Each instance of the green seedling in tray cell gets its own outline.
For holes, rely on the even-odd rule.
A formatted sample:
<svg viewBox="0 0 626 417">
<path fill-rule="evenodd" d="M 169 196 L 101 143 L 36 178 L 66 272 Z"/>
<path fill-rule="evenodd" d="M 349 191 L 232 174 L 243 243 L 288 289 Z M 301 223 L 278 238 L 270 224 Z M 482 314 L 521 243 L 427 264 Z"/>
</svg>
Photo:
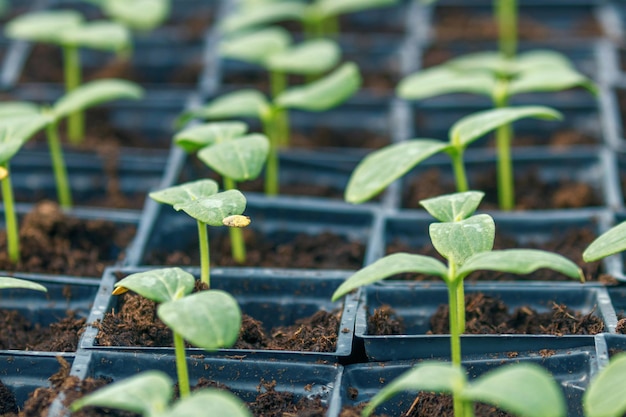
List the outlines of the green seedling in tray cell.
<svg viewBox="0 0 626 417">
<path fill-rule="evenodd" d="M 387 256 L 362 269 L 347 279 L 335 292 L 332 297 L 333 301 L 362 286 L 372 284 L 399 273 L 422 273 L 440 277 L 448 288 L 448 297 L 450 329 L 451 359 L 452 365 L 459 371 L 461 364 L 461 335 L 465 330 L 465 313 L 464 278 L 474 271 L 489 270 L 521 274 L 527 274 L 541 268 L 548 268 L 575 279 L 585 280 L 582 272 L 576 264 L 558 254 L 530 249 L 492 250 L 495 237 L 495 225 L 492 217 L 487 214 L 473 214 L 485 194 L 475 191 L 469 191 L 422 200 L 421 203 L 428 212 L 440 222 L 429 225 L 429 233 L 432 244 L 439 254 L 447 260 L 447 265 L 434 258 L 417 254 L 398 253 Z M 467 399 L 463 393 L 459 395 L 457 390 L 454 400 L 455 415 L 464 417 L 468 406 Z"/>
<path fill-rule="evenodd" d="M 6 25 L 5 32 L 6 36 L 11 38 L 57 45 L 63 49 L 65 87 L 67 94 L 80 86 L 82 81 L 80 57 L 80 48 L 87 48 L 111 51 L 119 53 L 129 49 L 131 44 L 129 31 L 126 27 L 118 23 L 110 21 L 86 21 L 80 13 L 70 10 L 50 10 L 33 12 L 16 17 Z M 68 117 L 68 137 L 73 141 L 78 142 L 84 137 L 84 115 L 78 110 Z"/>
<path fill-rule="evenodd" d="M 263 134 L 247 134 L 247 125 L 242 122 L 215 122 L 196 125 L 183 130 L 175 135 L 174 142 L 188 153 L 197 152 L 198 158 L 214 171 L 222 176 L 225 190 L 233 190 L 237 188 L 237 182 L 257 179 L 267 158 L 269 150 L 269 140 Z M 236 227 L 229 227 L 232 255 L 234 260 L 239 263 L 244 263 L 246 259 L 246 253 L 242 230 Z"/>
</svg>

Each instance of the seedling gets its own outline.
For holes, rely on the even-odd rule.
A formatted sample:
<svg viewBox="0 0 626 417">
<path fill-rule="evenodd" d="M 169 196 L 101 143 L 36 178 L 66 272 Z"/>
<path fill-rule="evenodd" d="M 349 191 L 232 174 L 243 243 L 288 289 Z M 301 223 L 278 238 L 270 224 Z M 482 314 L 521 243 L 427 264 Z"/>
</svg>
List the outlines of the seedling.
<svg viewBox="0 0 626 417">
<path fill-rule="evenodd" d="M 467 55 L 450 61 L 445 64 L 425 70 L 409 76 L 402 80 L 398 86 L 397 93 L 403 99 L 418 100 L 450 93 L 469 93 L 485 95 L 492 99 L 494 107 L 503 108 L 509 105 L 509 99 L 517 94 L 539 92 L 554 92 L 576 87 L 584 87 L 595 93 L 596 89 L 590 80 L 572 67 L 567 58 L 557 52 L 537 50 L 520 55 L 516 58 L 504 58 L 498 53 L 480 53 Z M 499 205 L 504 210 L 511 210 L 514 205 L 514 189 L 511 156 L 511 143 L 513 134 L 510 122 L 498 127 L 496 134 L 498 157 L 498 185 Z M 508 0 L 499 3 L 512 1 Z"/>
<path fill-rule="evenodd" d="M 330 74 L 316 81 L 303 86 L 288 88 L 271 101 L 268 101 L 264 95 L 256 90 L 246 89 L 227 94 L 217 98 L 203 107 L 183 114 L 180 119 L 181 124 L 195 117 L 203 119 L 212 120 L 239 118 L 257 118 L 261 120 L 264 132 L 270 141 L 270 145 L 265 174 L 265 194 L 272 196 L 278 194 L 279 188 L 278 182 L 279 173 L 278 148 L 280 143 L 288 143 L 289 132 L 283 132 L 283 126 L 281 122 L 281 114 L 288 109 L 294 109 L 319 112 L 328 110 L 345 101 L 359 89 L 361 84 L 361 77 L 357 66 L 353 63 L 345 63 Z"/>
<path fill-rule="evenodd" d="M 336 36 L 339 31 L 339 24 L 338 19 L 340 15 L 389 6 L 397 4 L 398 0 L 315 0 L 310 3 L 300 0 L 285 2 L 250 2 L 251 4 L 225 19 L 221 28 L 226 34 L 264 26 L 284 21 L 299 21 L 302 25 L 306 38 Z"/>
<path fill-rule="evenodd" d="M 624 376 L 626 373 L 626 354 L 622 353 L 612 358 L 608 366 L 600 371 L 590 383 L 583 396 L 583 408 L 586 417 L 615 417 L 622 416 L 626 411 L 626 386 L 624 383 Z"/>
<path fill-rule="evenodd" d="M 345 192 L 345 200 L 352 203 L 360 203 L 368 200 L 379 193 L 395 180 L 401 177 L 421 162 L 433 155 L 443 152 L 450 156 L 458 193 L 469 189 L 464 163 L 464 151 L 472 143 L 489 132 L 513 121 L 528 117 L 552 120 L 560 118 L 560 113 L 550 108 L 538 106 L 525 106 L 494 109 L 476 113 L 465 117 L 456 122 L 450 129 L 448 142 L 431 139 L 414 139 L 390 145 L 374 152 L 365 157 L 357 166 L 351 176 Z"/>
<path fill-rule="evenodd" d="M 38 291 L 47 292 L 47 289 L 43 285 L 27 280 L 19 279 L 11 277 L 0 277 L 0 289 L 4 289 L 17 288 L 34 290 Z"/>
<path fill-rule="evenodd" d="M 502 410 L 518 416 L 531 417 L 564 417 L 567 413 L 565 402 L 560 388 L 550 373 L 540 366 L 532 363 L 507 365 L 485 374 L 469 382 L 464 368 L 453 364 L 430 361 L 426 361 L 415 366 L 390 383 L 375 395 L 363 411 L 362 416 L 370 416 L 376 407 L 402 391 L 417 392 L 421 391 L 451 394 L 455 400 L 454 416 L 459 417 L 474 417 L 474 403 L 478 402 L 493 405 Z"/>
<path fill-rule="evenodd" d="M 246 134 L 247 130 L 246 124 L 241 122 L 216 122 L 214 123 L 196 125 L 179 132 L 174 138 L 175 143 L 189 153 L 197 152 L 198 158 L 223 178 L 225 190 L 233 190 L 237 188 L 237 182 L 252 180 L 258 177 L 267 158 L 269 147 L 269 140 L 262 134 Z M 236 262 L 244 263 L 246 259 L 246 251 L 242 232 L 239 227 L 229 227 L 232 255 Z"/>
<path fill-rule="evenodd" d="M 583 253 L 583 260 L 586 262 L 593 262 L 623 251 L 626 250 L 626 221 L 614 226 L 595 239 L 586 249 Z"/>
<path fill-rule="evenodd" d="M 235 417 L 252 417 L 249 411 L 241 400 L 227 391 L 215 389 L 205 389 L 196 391 L 188 396 L 177 401 L 171 407 L 169 404 L 174 396 L 172 380 L 165 374 L 159 371 L 147 371 L 140 374 L 106 386 L 74 402 L 70 407 L 71 411 L 75 412 L 86 406 L 94 406 L 118 409 L 140 414 L 145 417 L 174 417 L 179 416 L 198 417 L 211 416 L 220 417 L 224 416 Z"/>
<path fill-rule="evenodd" d="M 169 17 L 171 8 L 171 0 L 136 0 L 132 1 L 122 0 L 84 0 L 101 8 L 104 13 L 112 19 L 134 30 L 145 32 L 151 31 L 158 27 Z"/>
<path fill-rule="evenodd" d="M 210 268 L 209 241 L 207 229 L 208 225 L 213 226 L 244 227 L 250 223 L 249 218 L 241 216 L 246 207 L 246 199 L 239 190 L 229 190 L 218 193 L 218 185 L 214 180 L 204 179 L 183 184 L 150 193 L 149 196 L 157 202 L 172 205 L 176 211 L 182 210 L 196 220 L 198 229 L 201 269 L 201 281 L 210 286 Z M 239 216 L 235 222 L 232 216 Z"/>
<path fill-rule="evenodd" d="M 68 10 L 51 10 L 28 13 L 14 19 L 7 24 L 5 32 L 7 37 L 12 38 L 58 45 L 63 49 L 65 87 L 67 94 L 80 86 L 81 80 L 80 47 L 111 51 L 118 53 L 130 48 L 130 36 L 128 30 L 122 25 L 115 22 L 105 21 L 86 22 L 80 13 Z M 82 111 L 78 110 L 68 116 L 68 135 L 71 141 L 76 142 L 80 141 L 84 135 L 84 118 Z"/>
<path fill-rule="evenodd" d="M 5 214 L 5 224 L 7 236 L 7 248 L 9 259 L 14 264 L 19 262 L 20 256 L 19 231 L 18 223 L 14 205 L 14 200 L 10 169 L 10 161 L 27 141 L 31 137 L 50 122 L 49 118 L 43 115 L 31 113 L 35 106 L 24 103 L 14 106 L 4 105 L 0 107 L 0 183 Z"/>
<path fill-rule="evenodd" d="M 58 126 L 62 119 L 76 113 L 106 102 L 121 99 L 138 99 L 142 97 L 144 91 L 138 85 L 126 80 L 104 79 L 87 83 L 68 93 L 56 101 L 52 107 L 38 107 L 30 103 L 18 102 L 5 104 L 5 111 L 13 111 L 16 115 L 29 114 L 35 118 L 40 113 L 46 116 L 47 123 L 36 124 L 38 130 L 45 127 L 48 144 L 52 162 L 59 203 L 63 208 L 71 208 L 73 204 L 66 167 L 58 131 Z"/>
<path fill-rule="evenodd" d="M 480 270 L 489 270 L 521 274 L 527 274 L 541 268 L 548 268 L 575 279 L 584 280 L 584 275 L 577 265 L 560 255 L 538 250 L 526 249 L 492 250 L 495 236 L 495 225 L 492 217 L 487 214 L 473 214 L 484 196 L 483 192 L 470 191 L 427 199 L 420 202 L 425 209 L 441 223 L 430 224 L 429 233 L 434 248 L 448 261 L 447 265 L 434 258 L 417 254 L 398 253 L 387 256 L 360 270 L 342 283 L 332 296 L 333 301 L 362 286 L 374 283 L 399 273 L 422 273 L 440 277 L 448 288 L 451 354 L 452 363 L 459 369 L 461 364 L 461 335 L 465 330 L 464 278 L 471 273 Z M 461 398 L 455 398 L 454 405 L 456 416 L 463 415 L 464 406 Z"/>
</svg>

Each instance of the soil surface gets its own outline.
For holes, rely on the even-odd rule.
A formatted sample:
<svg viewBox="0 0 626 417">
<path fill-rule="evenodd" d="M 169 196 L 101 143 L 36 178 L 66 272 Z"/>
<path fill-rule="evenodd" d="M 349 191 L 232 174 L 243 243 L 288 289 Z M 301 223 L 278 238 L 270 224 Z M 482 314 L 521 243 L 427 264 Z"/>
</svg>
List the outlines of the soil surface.
<svg viewBox="0 0 626 417">
<path fill-rule="evenodd" d="M 123 251 L 131 240 L 135 233 L 135 226 L 128 225 L 120 226 L 108 220 L 84 220 L 69 216 L 63 213 L 57 204 L 49 201 L 43 201 L 34 206 L 33 210 L 20 220 L 20 229 L 21 261 L 14 265 L 8 260 L 6 231 L 0 231 L 0 270 L 32 272 L 90 277 L 100 277 L 106 267 L 123 258 Z"/>
<path fill-rule="evenodd" d="M 34 351 L 61 352 L 73 352 L 77 349 L 79 337 L 82 333 L 86 319 L 77 317 L 73 311 L 68 311 L 66 316 L 48 326 L 43 326 L 37 323 L 32 323 L 17 311 L 9 310 L 0 310 L 0 350 L 10 349 Z"/>
<path fill-rule="evenodd" d="M 323 232 L 316 235 L 299 234 L 289 239 L 276 239 L 278 236 L 264 236 L 248 228 L 243 230 L 247 253 L 247 259 L 244 265 L 237 264 L 230 255 L 231 251 L 230 242 L 227 234 L 218 236 L 210 239 L 211 262 L 216 265 L 223 266 L 246 266 L 280 268 L 347 269 L 357 270 L 361 268 L 364 258 L 365 245 L 356 241 L 349 241 L 345 238 L 328 232 Z M 146 265 L 200 265 L 198 243 L 194 243 L 191 247 L 176 251 L 153 251 L 147 254 Z"/>
<path fill-rule="evenodd" d="M 590 335 L 602 332 L 604 328 L 602 320 L 591 312 L 586 314 L 570 310 L 567 306 L 554 303 L 550 312 L 540 313 L 529 307 L 524 306 L 516 308 L 512 313 L 509 308 L 502 300 L 480 293 L 467 294 L 465 298 L 466 312 L 466 334 L 544 334 L 560 336 L 565 335 Z M 448 306 L 441 304 L 430 319 L 430 329 L 427 334 L 449 334 L 449 316 Z M 376 335 L 387 334 L 390 324 L 383 324 L 381 330 L 378 329 L 375 321 L 369 321 L 368 326 L 368 333 Z M 405 334 L 402 326 L 398 326 L 399 334 Z M 385 314 L 393 317 L 396 313 L 387 311 Z M 377 318 L 381 316 L 374 313 L 371 317 Z M 384 309 L 390 309 L 386 305 Z"/>
</svg>

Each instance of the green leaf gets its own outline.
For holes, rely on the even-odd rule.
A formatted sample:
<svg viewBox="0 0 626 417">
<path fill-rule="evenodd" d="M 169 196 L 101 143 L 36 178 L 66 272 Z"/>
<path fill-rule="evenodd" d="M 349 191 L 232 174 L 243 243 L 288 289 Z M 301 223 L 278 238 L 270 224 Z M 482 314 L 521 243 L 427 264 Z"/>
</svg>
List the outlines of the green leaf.
<svg viewBox="0 0 626 417">
<path fill-rule="evenodd" d="M 446 393 L 451 394 L 460 391 L 467 383 L 465 372 L 461 367 L 449 363 L 433 362 L 426 361 L 415 366 L 394 380 L 383 388 L 372 398 L 367 406 L 363 411 L 363 416 L 369 416 L 377 407 L 397 394 L 404 391 L 412 392 L 429 391 L 427 392 Z"/>
<path fill-rule="evenodd" d="M 454 222 L 438 223 L 434 223 L 429 226 L 429 233 L 434 247 L 443 257 L 458 266 L 463 265 L 469 258 L 478 253 L 489 251 L 493 248 L 495 233 L 495 224 L 491 216 L 484 214 L 478 214 L 463 220 Z"/>
<path fill-rule="evenodd" d="M 456 145 L 465 147 L 482 136 L 499 127 L 524 118 L 530 117 L 548 120 L 560 120 L 562 117 L 561 113 L 551 108 L 542 106 L 524 106 L 522 107 L 512 107 L 498 108 L 480 112 L 474 113 L 459 120 L 452 127 L 449 134 L 451 142 Z"/>
<path fill-rule="evenodd" d="M 33 103 L 29 102 L 19 102 L 6 102 L 0 103 L 0 123 L 4 122 L 6 118 L 9 118 L 17 116 L 31 115 L 35 115 L 40 113 L 41 111 L 39 106 Z"/>
<path fill-rule="evenodd" d="M 177 299 L 192 292 L 194 288 L 195 280 L 193 275 L 179 268 L 175 267 L 147 271 L 132 274 L 117 282 L 114 286 L 115 288 L 122 287 L 134 292 L 147 299 L 160 303 Z"/>
<path fill-rule="evenodd" d="M 567 68 L 571 68 L 572 64 L 566 56 L 553 50 L 533 50 L 520 54 L 515 61 L 515 70 L 520 73 L 528 71 L 532 71 L 538 68 L 544 67 L 555 68 L 560 67 Z"/>
<path fill-rule="evenodd" d="M 145 31 L 150 31 L 161 25 L 169 16 L 171 7 L 170 0 L 135 0 L 131 1 L 125 0 L 106 0 L 103 6 L 105 13 L 110 17 L 119 22 L 136 30 Z"/>
<path fill-rule="evenodd" d="M 192 344 L 210 351 L 232 346 L 236 341 L 238 337 L 242 320 L 241 313 L 236 300 L 229 294 L 220 290 L 209 290 L 196 293 L 175 301 L 169 301 L 159 305 L 157 312 L 158 317 L 170 328 Z"/>
<path fill-rule="evenodd" d="M 561 273 L 571 278 L 584 280 L 584 276 L 581 270 L 575 263 L 560 255 L 540 250 L 530 249 L 506 249 L 476 254 L 466 261 L 458 271 L 458 275 L 464 277 L 473 271 L 482 270 L 488 270 L 521 274 L 527 274 L 535 271 L 541 268 L 547 268 Z"/>
<path fill-rule="evenodd" d="M 47 289 L 42 285 L 31 281 L 9 277 L 0 277 L 0 289 L 17 288 L 27 289 L 40 291 L 47 292 Z"/>
<path fill-rule="evenodd" d="M 84 84 L 60 98 L 54 105 L 52 110 L 54 116 L 57 120 L 67 116 L 72 113 L 110 101 L 122 99 L 131 99 L 138 100 L 143 96 L 144 92 L 139 85 L 129 81 L 118 79 L 103 79 L 89 82 Z"/>
<path fill-rule="evenodd" d="M 210 410 L 210 415 L 215 416 L 242 417 L 252 417 L 252 415 L 244 403 L 236 396 L 224 390 L 212 389 L 205 389 L 193 392 L 189 396 L 178 401 L 168 412 L 159 415 L 159 417 L 207 417 L 207 410 Z"/>
<path fill-rule="evenodd" d="M 428 139 L 415 139 L 398 143 L 373 152 L 366 156 L 357 166 L 350 177 L 345 193 L 345 200 L 351 203 L 362 203 L 379 193 L 394 181 L 401 177 L 422 161 L 448 148 L 448 144 L 440 141 Z"/>
<path fill-rule="evenodd" d="M 74 412 L 86 406 L 97 406 L 129 411 L 147 416 L 157 415 L 166 410 L 167 406 L 173 395 L 172 382 L 170 378 L 161 371 L 147 371 L 115 383 L 108 385 L 73 402 L 69 408 Z"/>
<path fill-rule="evenodd" d="M 242 122 L 212 122 L 214 123 L 201 124 L 190 127 L 178 133 L 174 137 L 174 142 L 188 153 L 196 152 L 204 147 L 225 141 L 228 141 L 244 135 L 248 129 L 247 125 Z"/>
<path fill-rule="evenodd" d="M 207 197 L 186 202 L 178 203 L 174 205 L 174 210 L 182 210 L 195 219 L 211 226 L 223 226 L 223 219 L 233 215 L 240 215 L 245 211 L 246 205 L 246 200 L 243 194 L 237 190 L 228 190 Z"/>
<path fill-rule="evenodd" d="M 204 119 L 224 119 L 240 117 L 261 118 L 262 115 L 268 111 L 269 104 L 264 95 L 257 90 L 245 89 L 226 94 L 213 100 L 200 109 L 192 111 L 193 116 Z"/>
<path fill-rule="evenodd" d="M 267 137 L 261 134 L 253 134 L 207 146 L 198 152 L 198 158 L 208 166 L 221 175 L 232 179 L 236 181 L 245 181 L 254 179 L 258 177 L 262 169 L 268 154 L 270 147 L 269 141 Z"/>
<path fill-rule="evenodd" d="M 511 81 L 509 85 L 509 94 L 513 95 L 522 93 L 537 92 L 547 92 L 560 91 L 576 87 L 584 87 L 595 93 L 598 91 L 595 85 L 585 76 L 572 68 L 564 67 L 543 67 L 531 71 L 527 71 Z"/>
<path fill-rule="evenodd" d="M 268 57 L 266 65 L 269 70 L 281 72 L 289 74 L 312 75 L 320 74 L 329 70 L 339 62 L 341 51 L 339 45 L 334 41 L 327 39 L 316 39 L 303 42 L 297 45 Z"/>
<path fill-rule="evenodd" d="M 358 91 L 362 82 L 358 67 L 352 61 L 344 64 L 330 74 L 318 80 L 303 86 L 289 88 L 277 96 L 275 102 L 279 107 L 304 110 L 309 111 L 324 111 L 334 107 L 340 104 L 349 98 Z"/>
<path fill-rule="evenodd" d="M 438 276 L 445 279 L 447 275 L 447 270 L 446 266 L 436 259 L 431 257 L 416 254 L 396 253 L 382 258 L 360 270 L 351 276 L 339 286 L 332 296 L 332 301 L 335 301 L 357 288 L 377 282 L 395 274 L 404 273 L 421 273 Z"/>
<path fill-rule="evenodd" d="M 465 219 L 473 214 L 484 197 L 484 193 L 480 191 L 470 191 L 444 195 L 419 201 L 420 203 L 433 217 L 442 222 L 453 222 Z"/>
<path fill-rule="evenodd" d="M 221 28 L 224 33 L 231 33 L 261 26 L 265 26 L 284 21 L 297 20 L 301 20 L 307 7 L 303 2 L 297 1 L 285 1 L 283 2 L 269 3 L 247 8 L 229 16 L 222 22 Z"/>
<path fill-rule="evenodd" d="M 124 26 L 116 22 L 104 21 L 92 21 L 76 27 L 72 27 L 61 31 L 59 35 L 59 41 L 65 45 L 73 45 L 79 47 L 84 47 L 93 49 L 106 50 L 117 52 L 129 48 L 131 44 L 131 36 L 129 30 Z"/>
<path fill-rule="evenodd" d="M 586 417 L 609 417 L 622 416 L 626 411 L 626 384 L 624 384 L 624 375 L 626 375 L 626 354 L 622 353 L 613 357 L 607 367 L 601 370 L 591 382 L 585 392 L 583 398 L 583 403 L 584 413 Z"/>
<path fill-rule="evenodd" d="M 351 13 L 376 8 L 380 8 L 394 5 L 398 3 L 398 0 L 317 0 L 316 6 L 323 16 L 337 16 L 343 14 Z"/>
<path fill-rule="evenodd" d="M 49 116 L 42 114 L 35 114 L 31 115 L 15 116 L 9 119 L 6 119 L 0 122 L 0 164 L 7 163 L 33 135 L 46 127 L 52 120 Z"/>
<path fill-rule="evenodd" d="M 399 82 L 396 92 L 399 97 L 408 100 L 419 100 L 446 94 L 457 93 L 463 93 L 482 94 L 490 97 L 496 85 L 496 80 L 494 76 L 490 74 L 482 72 L 465 72 L 455 70 L 446 66 L 439 66 L 433 68 L 421 71 L 406 77 Z"/>
<path fill-rule="evenodd" d="M 287 49 L 291 43 L 291 36 L 286 30 L 279 27 L 269 27 L 257 31 L 244 33 L 237 36 L 226 39 L 220 43 L 220 53 L 223 57 L 257 64 L 264 65 L 268 58 Z"/>
<path fill-rule="evenodd" d="M 567 413 L 565 402 L 561 389 L 550 373 L 540 366 L 528 363 L 503 366 L 482 376 L 465 388 L 461 394 L 463 398 L 472 402 L 480 402 L 493 405 L 498 408 L 520 417 L 565 417 Z"/>
<path fill-rule="evenodd" d="M 515 71 L 515 60 L 506 59 L 498 52 L 478 52 L 463 55 L 448 61 L 442 65 L 451 69 L 458 74 L 468 71 L 486 71 L 495 74 L 509 75 Z M 493 75 L 490 76 L 493 80 Z"/>
<path fill-rule="evenodd" d="M 151 192 L 148 196 L 158 202 L 174 206 L 178 204 L 183 204 L 195 200 L 206 198 L 217 193 L 218 191 L 218 184 L 214 180 L 208 179 L 203 179 L 166 188 L 162 190 Z"/>
<path fill-rule="evenodd" d="M 599 236 L 587 247 L 583 253 L 583 260 L 586 262 L 593 262 L 606 257 L 626 250 L 626 221 L 613 227 Z"/>
<path fill-rule="evenodd" d="M 48 11 L 41 11 L 24 14 L 10 21 L 6 26 L 5 31 L 5 35 L 10 38 L 21 39 L 31 41 L 52 43 L 56 44 L 60 43 L 60 34 L 65 31 L 74 27 L 79 27 L 83 22 L 83 17 L 80 13 L 70 10 L 50 10 Z"/>
</svg>

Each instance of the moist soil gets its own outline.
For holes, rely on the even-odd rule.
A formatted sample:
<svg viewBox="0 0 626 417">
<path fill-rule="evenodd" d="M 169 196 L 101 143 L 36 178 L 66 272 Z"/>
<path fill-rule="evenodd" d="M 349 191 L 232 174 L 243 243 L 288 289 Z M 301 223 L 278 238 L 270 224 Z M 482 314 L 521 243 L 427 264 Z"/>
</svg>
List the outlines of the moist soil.
<svg viewBox="0 0 626 417">
<path fill-rule="evenodd" d="M 515 210 L 534 210 L 580 208 L 602 206 L 602 200 L 595 190 L 588 184 L 563 177 L 554 182 L 547 183 L 540 178 L 536 169 L 529 169 L 515 177 Z M 444 177 L 438 168 L 431 168 L 408 180 L 403 196 L 402 207 L 407 208 L 420 208 L 419 200 L 456 192 L 453 179 Z M 480 208 L 484 210 L 498 210 L 496 176 L 495 170 L 489 170 L 469 183 L 473 188 L 485 191 L 485 197 Z"/>
<path fill-rule="evenodd" d="M 245 314 L 243 316 L 241 331 L 238 339 L 232 349 L 282 350 L 318 352 L 335 352 L 341 312 L 337 311 L 328 312 L 321 310 L 310 316 L 297 320 L 293 325 L 274 327 L 268 331 L 263 323 Z M 121 296 L 117 310 L 106 314 L 103 320 L 95 325 L 100 329 L 96 339 L 99 346 L 132 346 L 155 347 L 173 347 L 173 340 L 171 332 L 158 318 L 156 312 L 156 303 L 133 293 L 126 293 Z"/>
<path fill-rule="evenodd" d="M 91 277 L 100 277 L 106 266 L 112 265 L 123 257 L 123 249 L 128 245 L 135 233 L 135 226 L 120 226 L 108 220 L 83 220 L 64 214 L 56 203 L 49 201 L 44 201 L 35 205 L 32 211 L 20 220 L 20 232 L 21 260 L 16 264 L 10 263 L 7 253 L 7 239 L 5 230 L 0 231 L 0 270 Z"/>
<path fill-rule="evenodd" d="M 336 269 L 344 269 L 357 270 L 361 268 L 364 259 L 365 245 L 357 241 L 350 241 L 341 236 L 326 232 L 314 235 L 301 234 L 285 239 L 278 236 L 264 236 L 250 228 L 242 229 L 247 250 L 247 256 L 245 264 L 241 265 L 236 263 L 230 255 L 231 251 L 230 240 L 227 234 L 219 235 L 210 239 L 210 251 L 212 264 L 223 266 L 245 266 L 277 268 Z M 200 264 L 198 244 L 194 242 L 190 247 L 177 251 L 165 250 L 153 251 L 147 254 L 145 263 L 149 265 L 182 265 L 187 266 Z"/>
<path fill-rule="evenodd" d="M 18 350 L 56 352 L 73 352 L 77 349 L 79 337 L 82 333 L 86 319 L 77 317 L 73 311 L 68 311 L 66 316 L 48 326 L 43 326 L 40 324 L 31 322 L 17 311 L 11 310 L 0 310 L 0 349 L 5 350 L 11 349 Z"/>
<path fill-rule="evenodd" d="M 586 314 L 574 311 L 562 304 L 553 303 L 551 311 L 540 313 L 527 306 L 518 307 L 511 313 L 509 308 L 502 300 L 479 293 L 473 293 L 465 296 L 466 314 L 466 329 L 465 334 L 543 334 L 560 336 L 567 335 L 592 335 L 602 332 L 604 328 L 602 320 L 591 312 Z M 380 319 L 389 316 L 396 319 L 393 325 L 401 331 L 395 334 L 405 334 L 402 322 L 387 305 L 385 314 L 374 314 L 368 318 L 368 333 L 378 335 L 379 327 L 382 332 L 388 331 L 391 325 Z M 426 334 L 449 334 L 449 315 L 448 306 L 442 304 L 430 318 L 430 329 Z"/>
</svg>

